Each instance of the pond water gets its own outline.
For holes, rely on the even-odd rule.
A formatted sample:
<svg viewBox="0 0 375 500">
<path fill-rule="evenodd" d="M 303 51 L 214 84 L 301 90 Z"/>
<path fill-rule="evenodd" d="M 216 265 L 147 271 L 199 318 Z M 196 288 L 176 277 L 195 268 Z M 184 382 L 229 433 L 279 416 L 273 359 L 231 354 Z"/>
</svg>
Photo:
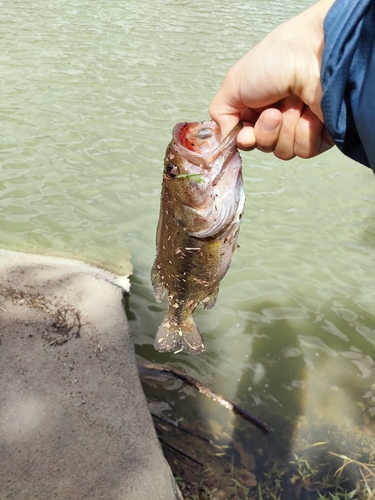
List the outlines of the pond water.
<svg viewBox="0 0 375 500">
<path fill-rule="evenodd" d="M 138 1 L 53 0 L 47 3 L 39 1 L 0 2 L 2 42 L 0 52 L 1 81 L 0 106 L 0 231 L 2 248 L 67 256 L 95 263 L 121 274 L 129 273 L 129 255 L 133 266 L 132 294 L 127 305 L 139 360 L 165 364 L 186 372 L 267 422 L 275 431 L 267 438 L 220 407 L 179 382 L 145 382 L 145 389 L 155 411 L 201 431 L 232 451 L 222 460 L 252 471 L 254 479 L 244 478 L 244 499 L 255 484 L 270 488 L 269 470 L 289 470 L 296 497 L 324 488 L 306 477 L 307 463 L 327 464 L 333 452 L 367 463 L 374 463 L 375 370 L 375 183 L 371 172 L 333 150 L 313 160 L 283 162 L 260 152 L 243 153 L 244 188 L 247 200 L 235 259 L 221 286 L 216 307 L 210 311 L 197 310 L 194 316 L 205 340 L 206 352 L 199 356 L 158 354 L 151 345 L 167 304 L 156 304 L 148 278 L 154 257 L 163 157 L 175 122 L 208 119 L 207 107 L 228 68 L 271 28 L 311 4 L 306 1 L 246 0 L 193 2 L 185 0 Z M 360 466 L 344 469 L 354 484 L 359 476 Z M 307 449 L 316 453 L 306 459 Z M 336 459 L 335 470 L 343 463 Z"/>
</svg>

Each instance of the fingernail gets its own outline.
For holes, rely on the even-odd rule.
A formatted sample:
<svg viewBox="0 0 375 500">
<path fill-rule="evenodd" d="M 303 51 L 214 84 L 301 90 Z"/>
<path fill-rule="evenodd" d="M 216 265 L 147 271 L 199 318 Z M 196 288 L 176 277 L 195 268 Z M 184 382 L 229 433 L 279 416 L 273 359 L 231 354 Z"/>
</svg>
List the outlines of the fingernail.
<svg viewBox="0 0 375 500">
<path fill-rule="evenodd" d="M 266 116 L 264 117 L 263 118 L 262 123 L 261 125 L 264 130 L 268 132 L 272 132 L 277 129 L 280 123 L 280 117 Z"/>
</svg>

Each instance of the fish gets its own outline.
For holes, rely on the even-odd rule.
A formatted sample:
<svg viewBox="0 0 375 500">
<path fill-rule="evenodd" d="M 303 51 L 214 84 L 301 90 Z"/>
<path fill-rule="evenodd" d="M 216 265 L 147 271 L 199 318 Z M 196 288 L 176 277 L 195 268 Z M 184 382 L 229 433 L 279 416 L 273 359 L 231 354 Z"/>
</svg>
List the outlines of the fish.
<svg viewBox="0 0 375 500">
<path fill-rule="evenodd" d="M 151 282 L 157 303 L 161 301 L 168 290 L 168 310 L 156 333 L 154 348 L 160 352 L 184 352 L 198 354 L 204 352 L 204 343 L 192 315 L 199 303 L 206 310 L 213 308 L 216 302 L 220 283 L 229 268 L 236 247 L 245 200 L 242 176 L 242 162 L 236 144 L 236 137 L 242 126 L 240 121 L 222 141 L 219 126 L 213 121 L 183 122 L 175 125 L 172 132 L 172 139 L 165 153 L 159 217 L 156 235 L 156 255 L 151 272 Z"/>
</svg>

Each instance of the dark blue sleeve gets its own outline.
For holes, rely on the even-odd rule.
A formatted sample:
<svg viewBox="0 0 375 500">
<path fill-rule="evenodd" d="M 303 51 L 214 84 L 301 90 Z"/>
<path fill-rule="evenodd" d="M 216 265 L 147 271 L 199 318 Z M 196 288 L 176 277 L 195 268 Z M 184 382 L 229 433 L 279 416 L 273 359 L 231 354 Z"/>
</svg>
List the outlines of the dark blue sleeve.
<svg viewBox="0 0 375 500">
<path fill-rule="evenodd" d="M 326 128 L 338 147 L 348 156 L 361 163 L 375 170 L 375 0 L 336 0 L 326 16 L 324 24 L 325 44 L 323 53 L 321 73 L 322 77 L 323 97 L 321 105 Z"/>
</svg>

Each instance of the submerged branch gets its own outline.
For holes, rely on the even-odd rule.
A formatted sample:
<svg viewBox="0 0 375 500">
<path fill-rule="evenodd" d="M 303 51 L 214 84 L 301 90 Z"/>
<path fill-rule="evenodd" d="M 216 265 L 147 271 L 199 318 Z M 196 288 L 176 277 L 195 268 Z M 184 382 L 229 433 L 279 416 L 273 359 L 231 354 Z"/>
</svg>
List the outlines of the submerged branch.
<svg viewBox="0 0 375 500">
<path fill-rule="evenodd" d="M 271 428 L 265 423 L 256 417 L 252 415 L 246 410 L 215 392 L 208 387 L 197 380 L 189 376 L 178 370 L 172 368 L 149 363 L 142 365 L 138 365 L 139 372 L 144 375 L 154 375 L 163 374 L 167 376 L 176 378 L 189 384 L 203 394 L 212 399 L 237 414 L 257 427 L 265 434 L 269 434 L 271 432 Z"/>
<path fill-rule="evenodd" d="M 159 441 L 163 443 L 166 446 L 185 457 L 190 460 L 203 467 L 205 465 L 199 461 L 198 460 L 179 449 L 170 444 L 165 441 L 160 437 L 158 437 Z"/>
<path fill-rule="evenodd" d="M 159 419 L 165 423 L 170 425 L 178 429 L 203 441 L 209 444 L 212 444 L 211 440 L 197 434 L 182 426 L 173 420 L 166 417 L 155 414 L 151 412 L 151 415 L 155 418 Z"/>
</svg>

